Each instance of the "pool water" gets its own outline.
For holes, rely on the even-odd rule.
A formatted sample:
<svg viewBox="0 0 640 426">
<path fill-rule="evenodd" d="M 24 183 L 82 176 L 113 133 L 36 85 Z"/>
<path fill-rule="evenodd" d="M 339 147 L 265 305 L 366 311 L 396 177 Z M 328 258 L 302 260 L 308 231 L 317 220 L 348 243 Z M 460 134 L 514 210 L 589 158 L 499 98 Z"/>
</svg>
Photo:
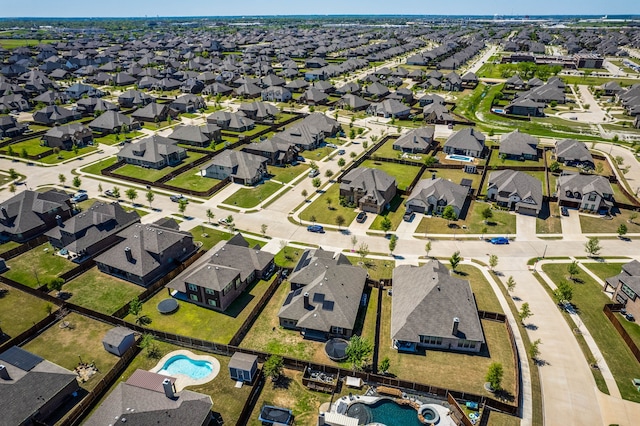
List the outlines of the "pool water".
<svg viewBox="0 0 640 426">
<path fill-rule="evenodd" d="M 351 417 L 355 417 L 359 420 L 358 424 L 379 423 L 389 426 L 424 426 L 418 419 L 417 411 L 413 408 L 408 406 L 399 405 L 390 400 L 383 399 L 370 405 L 359 403 L 351 404 L 347 410 L 347 415 Z"/>
<path fill-rule="evenodd" d="M 187 376 L 193 379 L 201 379 L 210 375 L 213 369 L 211 363 L 207 361 L 194 360 L 184 355 L 176 355 L 167 360 L 158 374 L 173 376 L 180 374 Z"/>
<path fill-rule="evenodd" d="M 454 154 L 452 154 L 446 156 L 446 159 L 451 160 L 456 160 L 465 162 L 469 162 L 473 161 L 473 157 L 466 156 Z"/>
</svg>

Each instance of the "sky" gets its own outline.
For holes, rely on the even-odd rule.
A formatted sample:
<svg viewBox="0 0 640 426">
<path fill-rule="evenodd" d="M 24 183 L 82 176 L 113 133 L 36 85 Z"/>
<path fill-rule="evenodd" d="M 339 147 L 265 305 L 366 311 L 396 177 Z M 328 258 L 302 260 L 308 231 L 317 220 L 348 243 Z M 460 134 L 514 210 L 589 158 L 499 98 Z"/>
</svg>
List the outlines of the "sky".
<svg viewBox="0 0 640 426">
<path fill-rule="evenodd" d="M 589 15 L 640 14 L 640 1 L 636 0 L 539 0 L 531 1 L 497 0 L 459 0 L 455 1 L 413 0 L 396 1 L 382 0 L 322 0 L 318 1 L 298 0 L 245 0 L 235 1 L 213 0 L 74 0 L 3 0 L 0 9 L 0 17 L 127 17 L 180 16 L 230 16 L 275 15 L 395 14 L 432 15 L 549 15 L 559 14 L 566 15 Z"/>
</svg>

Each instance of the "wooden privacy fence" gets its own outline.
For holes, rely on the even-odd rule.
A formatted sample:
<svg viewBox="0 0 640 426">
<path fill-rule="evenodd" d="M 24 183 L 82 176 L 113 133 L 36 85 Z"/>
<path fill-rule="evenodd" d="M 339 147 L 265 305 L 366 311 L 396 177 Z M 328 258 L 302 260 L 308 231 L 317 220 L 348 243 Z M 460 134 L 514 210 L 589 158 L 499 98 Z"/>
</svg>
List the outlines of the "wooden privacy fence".
<svg viewBox="0 0 640 426">
<path fill-rule="evenodd" d="M 604 314 L 605 314 L 616 330 L 620 335 L 638 362 L 640 362 L 640 350 L 636 344 L 615 315 L 615 312 L 619 312 L 624 306 L 620 304 L 605 304 L 603 310 Z"/>
</svg>

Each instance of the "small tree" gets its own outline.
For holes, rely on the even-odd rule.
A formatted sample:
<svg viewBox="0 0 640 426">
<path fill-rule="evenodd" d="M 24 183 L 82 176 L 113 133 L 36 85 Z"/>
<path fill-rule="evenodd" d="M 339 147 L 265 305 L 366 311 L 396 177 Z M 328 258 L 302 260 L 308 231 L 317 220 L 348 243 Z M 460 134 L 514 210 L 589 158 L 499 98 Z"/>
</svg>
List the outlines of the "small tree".
<svg viewBox="0 0 640 426">
<path fill-rule="evenodd" d="M 208 220 L 208 223 L 211 223 L 211 220 L 214 219 L 215 215 L 211 209 L 209 207 L 206 211 L 206 215 Z"/>
<path fill-rule="evenodd" d="M 494 254 L 491 254 L 489 257 L 489 265 L 491 270 L 493 271 L 494 269 L 498 264 L 498 256 Z"/>
<path fill-rule="evenodd" d="M 533 314 L 530 309 L 528 302 L 524 302 L 526 303 L 523 303 L 520 310 L 518 314 L 520 319 L 522 323 L 528 318 L 532 316 L 533 316 Z"/>
<path fill-rule="evenodd" d="M 589 237 L 588 241 L 585 244 L 585 250 L 589 255 L 590 256 L 598 256 L 599 253 L 601 249 L 601 247 L 599 243 L 599 239 L 596 237 Z"/>
<path fill-rule="evenodd" d="M 638 213 L 634 211 L 630 214 L 628 221 L 633 224 L 636 218 L 637 219 L 638 217 Z"/>
<path fill-rule="evenodd" d="M 395 234 L 393 235 L 392 235 L 389 241 L 389 250 L 392 255 L 397 245 L 398 238 Z"/>
<path fill-rule="evenodd" d="M 491 208 L 492 207 L 488 206 L 482 210 L 481 213 L 484 223 L 487 224 L 490 218 L 491 219 L 493 217 L 493 213 Z"/>
<path fill-rule="evenodd" d="M 341 215 L 337 215 L 335 219 L 335 221 L 339 228 L 340 229 L 343 224 L 344 226 L 345 221 L 346 221 L 344 217 Z"/>
<path fill-rule="evenodd" d="M 266 360 L 263 366 L 263 372 L 266 376 L 271 378 L 273 381 L 277 381 L 282 374 L 283 369 L 284 365 L 282 357 L 277 355 L 270 355 Z"/>
<path fill-rule="evenodd" d="M 148 190 L 146 193 L 146 199 L 149 204 L 149 207 L 152 208 L 152 204 L 155 198 L 155 195 L 152 190 Z"/>
<path fill-rule="evenodd" d="M 386 374 L 390 368 L 390 361 L 389 357 L 385 356 L 380 363 L 379 368 L 379 369 L 382 374 Z"/>
<path fill-rule="evenodd" d="M 15 169 L 13 168 L 11 168 L 8 170 L 9 174 L 11 180 L 15 180 L 18 179 L 19 175 Z"/>
<path fill-rule="evenodd" d="M 116 186 L 115 186 L 112 191 L 113 197 L 117 199 L 120 198 L 120 188 Z"/>
<path fill-rule="evenodd" d="M 373 352 L 373 346 L 369 340 L 354 334 L 349 341 L 346 350 L 347 361 L 351 363 L 354 371 L 361 371 L 368 362 L 370 357 Z"/>
<path fill-rule="evenodd" d="M 561 166 L 559 162 L 555 161 L 549 166 L 549 170 L 553 173 L 557 173 L 560 172 Z"/>
<path fill-rule="evenodd" d="M 132 188 L 128 188 L 125 193 L 126 197 L 130 200 L 132 204 L 134 204 L 134 200 L 138 198 L 138 194 L 136 189 Z"/>
<path fill-rule="evenodd" d="M 352 251 L 356 250 L 355 249 L 355 247 L 358 241 L 357 237 L 354 233 L 351 237 L 350 241 L 352 246 Z"/>
<path fill-rule="evenodd" d="M 64 278 L 57 277 L 55 278 L 54 278 L 47 284 L 47 288 L 51 291 L 56 291 L 58 296 L 59 296 L 65 282 Z"/>
<path fill-rule="evenodd" d="M 309 165 L 309 167 L 313 170 L 318 170 L 319 168 L 319 167 L 316 163 L 315 161 L 311 161 Z"/>
<path fill-rule="evenodd" d="M 138 317 L 142 311 L 142 306 L 143 308 L 142 302 L 138 299 L 137 295 L 135 298 L 130 301 L 128 314 L 138 318 Z"/>
<path fill-rule="evenodd" d="M 556 289 L 552 292 L 554 297 L 558 303 L 564 303 L 572 301 L 573 291 L 573 287 L 567 282 L 563 280 L 558 284 Z"/>
<path fill-rule="evenodd" d="M 100 193 L 103 192 L 103 188 L 101 184 L 99 182 L 98 186 L 98 190 Z"/>
<path fill-rule="evenodd" d="M 503 376 L 503 368 L 501 363 L 495 362 L 490 365 L 485 379 L 489 384 L 490 388 L 494 391 L 498 391 L 501 389 L 501 385 Z"/>
<path fill-rule="evenodd" d="M 567 272 L 569 273 L 569 277 L 573 282 L 575 275 L 579 274 L 580 269 L 578 266 L 577 261 L 574 260 L 573 262 L 569 263 L 567 267 Z"/>
<path fill-rule="evenodd" d="M 9 190 L 12 194 L 16 192 L 16 185 L 12 182 L 9 186 Z"/>
<path fill-rule="evenodd" d="M 61 185 L 65 186 L 66 178 L 66 176 L 62 173 L 58 175 L 58 178 Z"/>
<path fill-rule="evenodd" d="M 621 223 L 618 228 L 617 231 L 619 237 L 622 238 L 627 232 L 627 228 L 626 224 L 622 223 Z"/>
<path fill-rule="evenodd" d="M 341 157 L 341 159 L 340 157 L 337 163 L 340 168 L 344 167 L 346 163 L 345 159 Z"/>
<path fill-rule="evenodd" d="M 513 276 L 509 276 L 506 283 L 507 289 L 510 293 L 511 292 L 515 289 L 516 286 L 516 282 Z"/>
<path fill-rule="evenodd" d="M 442 217 L 448 221 L 448 226 L 450 226 L 450 222 L 453 221 L 457 220 L 457 216 L 453 207 L 453 206 L 449 205 L 447 206 L 446 206 L 442 214 Z"/>
<path fill-rule="evenodd" d="M 539 346 L 541 345 L 541 341 L 542 340 L 538 339 L 533 342 L 532 342 L 530 347 L 529 350 L 529 355 L 532 360 L 537 361 L 539 354 L 540 356 L 540 351 Z"/>
<path fill-rule="evenodd" d="M 427 167 L 431 167 L 437 162 L 437 158 L 432 155 L 427 155 L 425 158 L 424 163 Z"/>
<path fill-rule="evenodd" d="M 305 201 L 307 200 L 308 192 L 306 189 L 303 189 L 301 193 L 302 196 L 304 197 Z"/>
<path fill-rule="evenodd" d="M 147 358 L 158 359 L 161 357 L 161 353 L 159 347 L 156 345 L 154 336 L 149 333 L 145 333 L 140 340 L 139 347 L 146 351 Z"/>
<path fill-rule="evenodd" d="M 334 209 L 332 207 L 332 203 L 333 201 L 331 197 L 327 197 L 325 201 L 327 205 L 327 208 L 330 210 Z"/>
<path fill-rule="evenodd" d="M 317 178 L 313 178 L 312 182 L 312 186 L 316 189 L 316 191 L 320 188 L 321 184 L 321 182 L 320 178 L 316 177 Z"/>
<path fill-rule="evenodd" d="M 181 214 L 184 218 L 185 215 L 185 213 L 188 203 L 188 202 L 185 198 L 181 198 L 178 202 L 178 209 Z"/>
<path fill-rule="evenodd" d="M 325 173 L 325 177 L 330 178 L 334 174 L 332 170 L 328 169 L 327 169 Z"/>
<path fill-rule="evenodd" d="M 74 176 L 73 181 L 72 183 L 75 188 L 79 188 L 81 185 L 81 180 L 79 176 Z"/>
<path fill-rule="evenodd" d="M 429 254 L 432 248 L 432 243 L 431 241 L 427 241 L 424 248 L 426 253 L 426 256 L 429 257 Z"/>
<path fill-rule="evenodd" d="M 454 254 L 450 257 L 449 261 L 453 271 L 456 272 L 456 270 L 458 266 L 462 259 L 459 251 L 457 251 L 453 253 Z"/>
<path fill-rule="evenodd" d="M 385 232 L 385 234 L 389 232 L 389 231 L 392 227 L 392 223 L 388 216 L 384 216 L 383 219 L 380 224 L 381 229 Z"/>
<path fill-rule="evenodd" d="M 367 244 L 363 242 L 359 245 L 357 252 L 361 259 L 361 261 L 365 266 L 366 264 L 366 258 L 369 254 L 369 249 Z"/>
</svg>

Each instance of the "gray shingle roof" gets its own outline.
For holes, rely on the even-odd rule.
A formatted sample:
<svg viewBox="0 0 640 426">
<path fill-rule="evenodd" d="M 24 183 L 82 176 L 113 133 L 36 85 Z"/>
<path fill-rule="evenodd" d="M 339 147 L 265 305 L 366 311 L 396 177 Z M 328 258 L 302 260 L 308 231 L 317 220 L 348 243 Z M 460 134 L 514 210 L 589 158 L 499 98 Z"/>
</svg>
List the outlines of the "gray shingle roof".
<svg viewBox="0 0 640 426">
<path fill-rule="evenodd" d="M 339 189 L 351 192 L 357 190 L 365 193 L 364 198 L 368 198 L 374 200 L 378 206 L 391 200 L 385 200 L 384 195 L 387 190 L 392 186 L 396 186 L 396 180 L 382 170 L 363 167 L 358 167 L 348 172 L 342 179 Z"/>
<path fill-rule="evenodd" d="M 125 338 L 135 333 L 131 330 L 125 327 L 114 327 L 107 331 L 105 335 L 102 340 L 103 342 L 115 347 L 119 346 Z"/>
<path fill-rule="evenodd" d="M 555 149 L 556 156 L 568 160 L 593 163 L 593 158 L 586 144 L 577 140 L 569 139 L 557 141 Z"/>
<path fill-rule="evenodd" d="M 537 148 L 538 140 L 533 136 L 523 133 L 518 130 L 513 131 L 513 132 L 503 135 L 500 142 L 499 154 L 519 156 L 525 155 L 536 156 L 537 154 Z"/>
<path fill-rule="evenodd" d="M 118 158 L 141 160 L 150 163 L 157 163 L 161 161 L 167 156 L 173 153 L 182 153 L 186 151 L 184 148 L 177 146 L 177 142 L 174 140 L 157 135 L 158 134 L 145 138 L 136 143 L 125 144 L 125 145 L 118 153 Z"/>
<path fill-rule="evenodd" d="M 113 110 L 109 110 L 111 111 L 106 111 L 89 123 L 88 127 L 98 130 L 112 130 L 118 128 L 120 128 L 123 124 L 130 127 L 134 120 L 128 117 L 123 114 Z"/>
<path fill-rule="evenodd" d="M 42 215 L 57 208 L 61 209 L 59 214 L 63 212 L 70 213 L 71 207 L 69 200 L 71 196 L 63 191 L 51 190 L 41 193 L 29 190 L 26 190 L 13 196 L 0 204 L 0 232 L 5 232 L 14 235 L 24 233 L 44 225 L 41 215 Z"/>
<path fill-rule="evenodd" d="M 472 128 L 465 128 L 455 133 L 448 138 L 444 145 L 446 147 L 451 147 L 455 149 L 466 149 L 475 150 L 482 152 L 485 142 L 486 136 L 479 131 Z"/>
<path fill-rule="evenodd" d="M 433 141 L 435 129 L 432 125 L 428 127 L 423 127 L 415 129 L 403 135 L 394 142 L 393 145 L 395 147 L 416 149 L 427 150 Z"/>
<path fill-rule="evenodd" d="M 497 188 L 499 198 L 509 198 L 516 195 L 523 201 L 517 203 L 518 206 L 528 207 L 535 206 L 539 209 L 542 205 L 543 198 L 542 191 L 542 184 L 540 180 L 524 172 L 511 170 L 506 170 L 494 171 L 489 174 L 488 183 L 488 189 Z"/>
<path fill-rule="evenodd" d="M 267 158 L 241 151 L 226 150 L 214 157 L 214 159 L 203 167 L 206 169 L 212 166 L 221 165 L 232 169 L 232 176 L 245 180 L 246 179 L 253 180 L 265 165 L 267 161 Z"/>
<path fill-rule="evenodd" d="M 409 203 L 413 200 L 418 199 L 429 205 L 428 199 L 432 197 L 436 200 L 446 202 L 446 205 L 451 205 L 457 207 L 459 211 L 463 208 L 467 196 L 469 191 L 466 187 L 442 178 L 434 179 L 423 179 L 418 182 L 405 203 Z"/>
</svg>

